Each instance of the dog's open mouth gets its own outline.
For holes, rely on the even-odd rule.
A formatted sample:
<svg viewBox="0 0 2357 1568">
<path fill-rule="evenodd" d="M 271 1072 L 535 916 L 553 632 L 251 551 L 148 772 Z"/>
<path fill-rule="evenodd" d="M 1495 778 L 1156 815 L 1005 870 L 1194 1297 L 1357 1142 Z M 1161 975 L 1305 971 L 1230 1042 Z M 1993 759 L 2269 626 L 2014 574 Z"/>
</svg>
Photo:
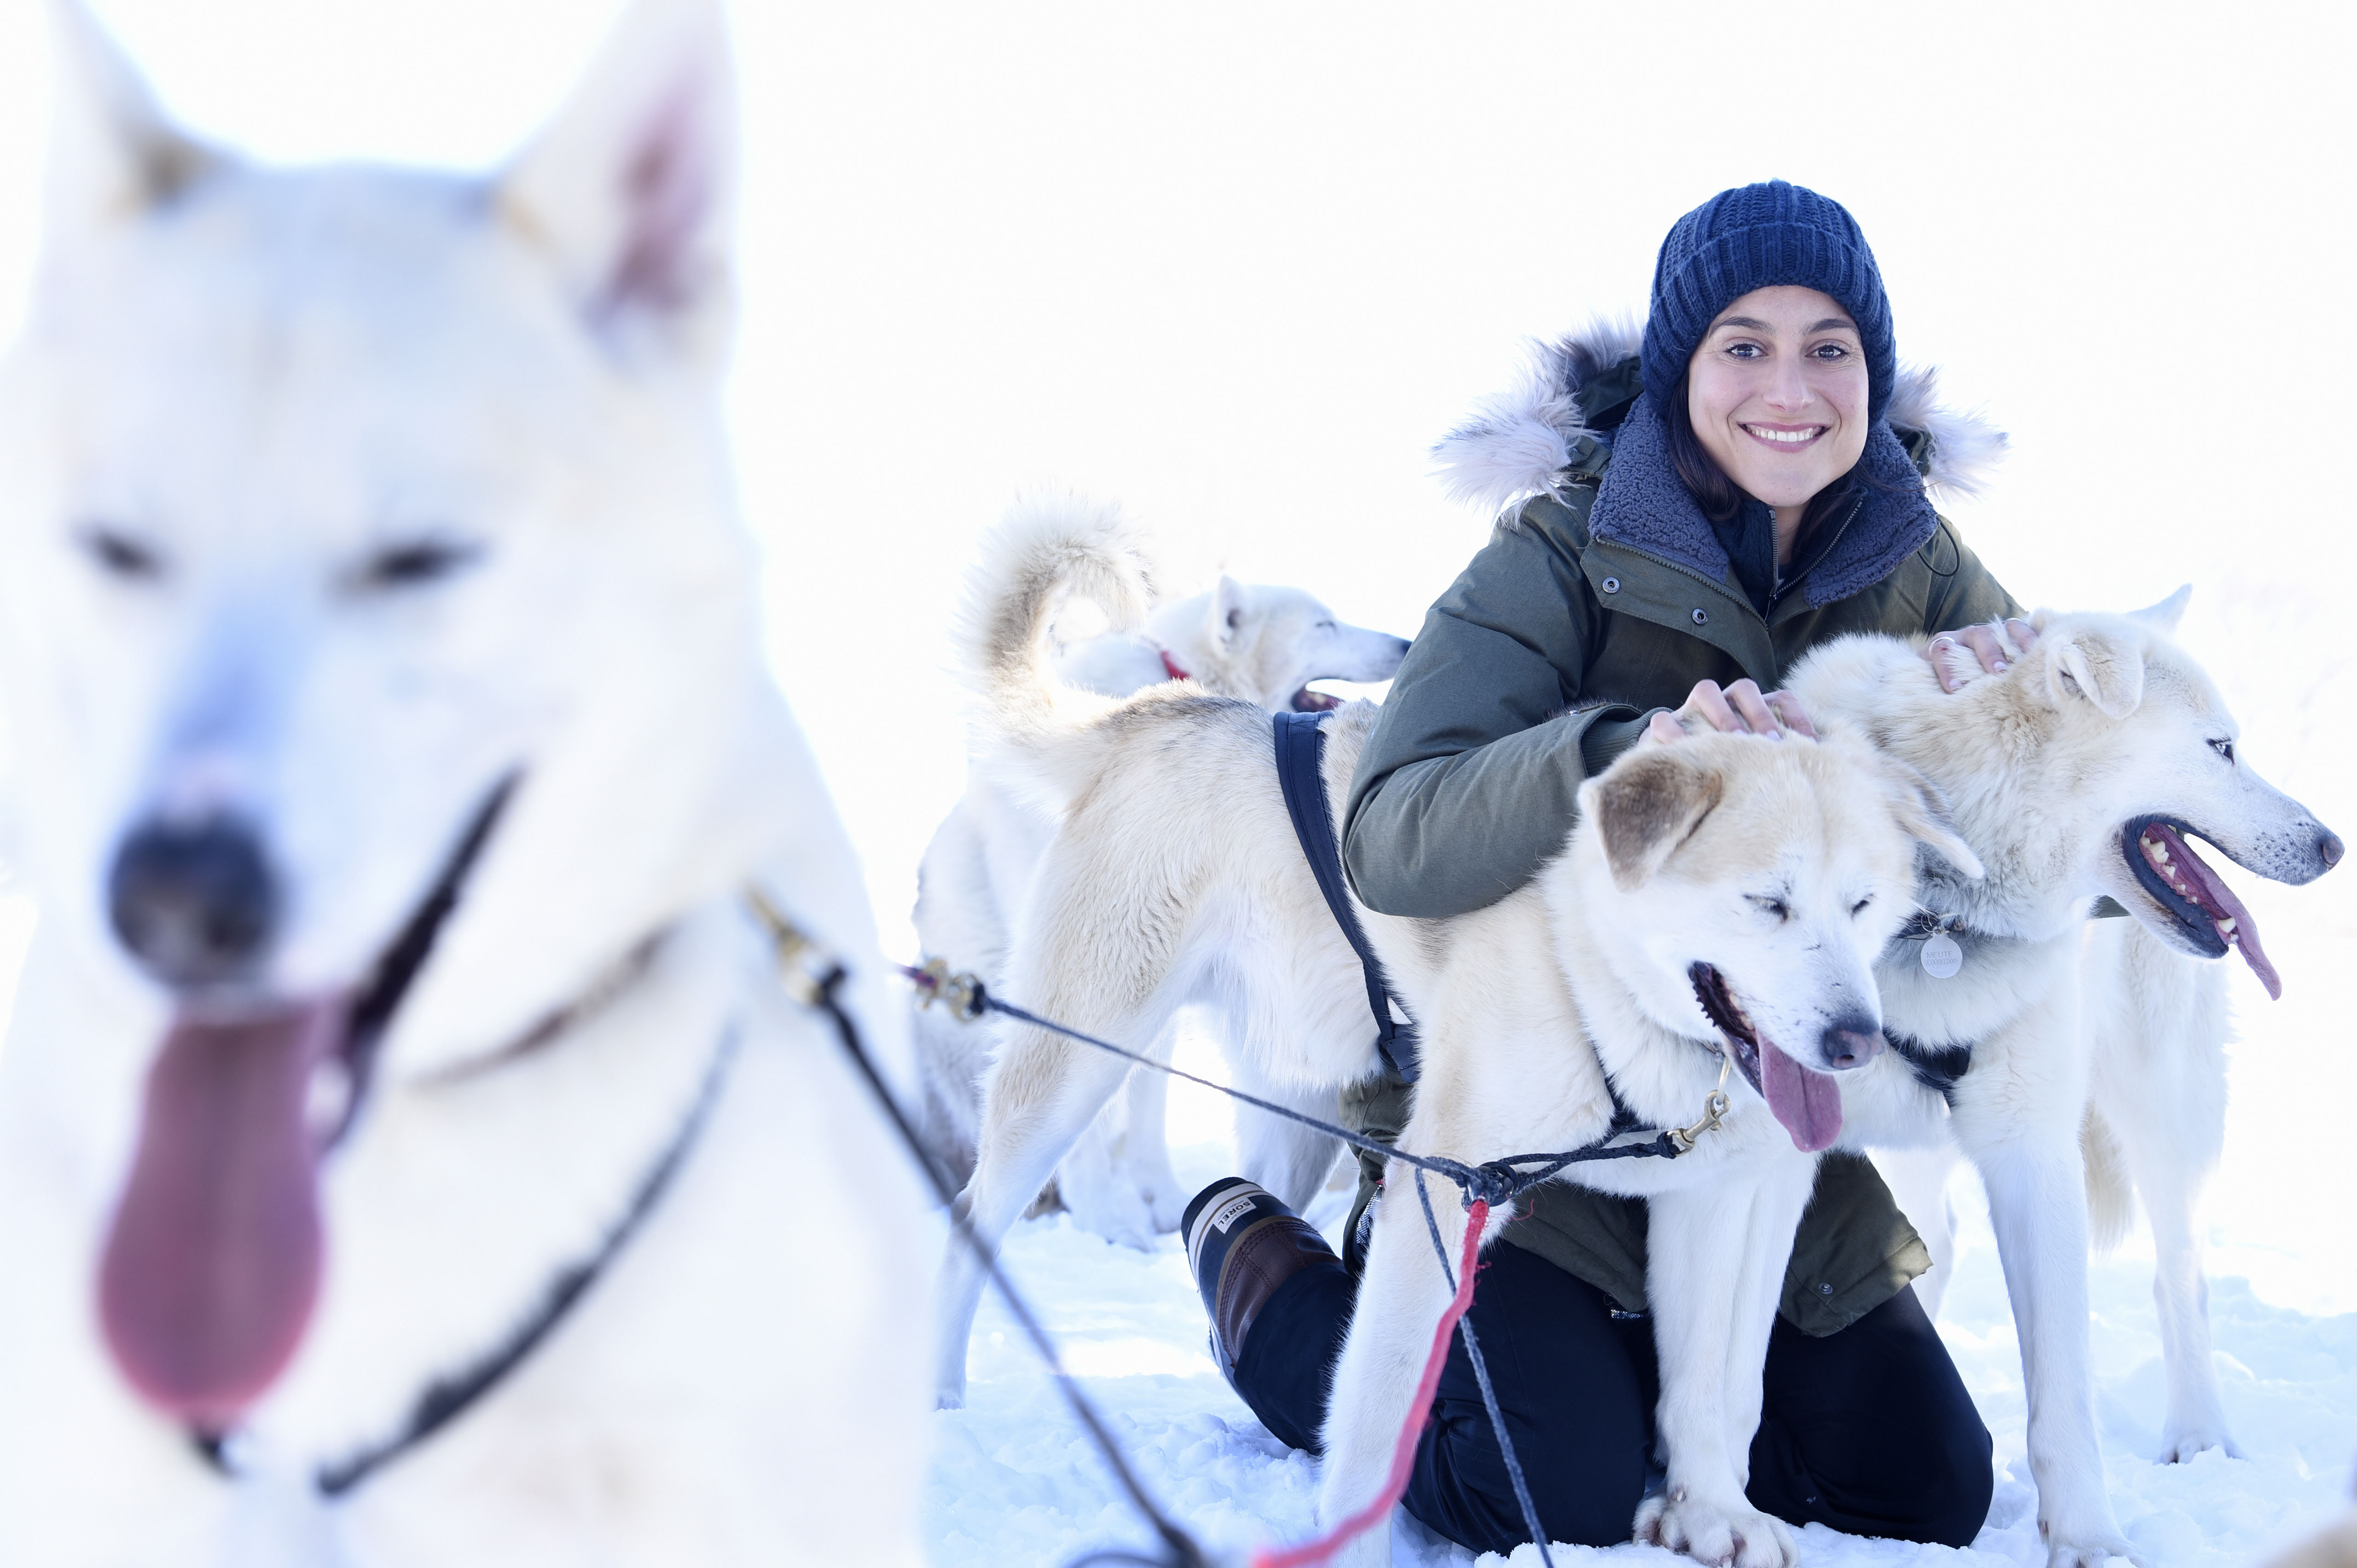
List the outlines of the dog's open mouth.
<svg viewBox="0 0 2357 1568">
<path fill-rule="evenodd" d="M 209 1434 L 225 1431 L 283 1372 L 302 1342 L 323 1275 L 325 1239 L 317 1187 L 318 1161 L 358 1114 L 379 1040 L 425 961 L 515 782 L 512 774 L 492 789 L 447 858 L 441 874 L 359 990 L 311 999 L 260 1003 L 238 1011 L 194 1003 L 178 1007 L 149 1071 L 132 1169 L 104 1241 L 97 1294 L 102 1331 L 119 1370 L 147 1403 Z"/>
<path fill-rule="evenodd" d="M 1704 1012 L 1723 1036 L 1731 1059 L 1802 1152 L 1817 1153 L 1837 1140 L 1843 1126 L 1842 1094 L 1831 1076 L 1804 1068 L 1766 1037 L 1741 1006 L 1719 969 L 1698 961 L 1690 967 L 1689 977 Z"/>
<path fill-rule="evenodd" d="M 1312 713 L 1334 710 L 1341 706 L 1341 699 L 1326 693 L 1316 692 L 1306 684 L 1292 694 L 1289 703 L 1293 712 Z"/>
<path fill-rule="evenodd" d="M 2220 876 L 2190 849 L 2184 835 L 2197 831 L 2174 819 L 2148 816 L 2130 822 L 2122 831 L 2121 852 L 2141 886 L 2174 919 L 2192 947 L 2212 958 L 2223 957 L 2230 947 L 2237 950 L 2274 999 L 2281 998 L 2280 977 L 2262 948 L 2256 928 L 2246 908 Z"/>
</svg>

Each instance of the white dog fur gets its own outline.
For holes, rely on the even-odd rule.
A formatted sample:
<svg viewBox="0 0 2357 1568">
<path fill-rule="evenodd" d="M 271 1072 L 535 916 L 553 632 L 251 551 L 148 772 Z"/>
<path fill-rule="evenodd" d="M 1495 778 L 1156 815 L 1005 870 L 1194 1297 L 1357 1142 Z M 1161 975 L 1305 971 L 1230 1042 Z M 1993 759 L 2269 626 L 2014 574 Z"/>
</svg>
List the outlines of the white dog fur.
<svg viewBox="0 0 2357 1568">
<path fill-rule="evenodd" d="M 2179 953 L 2137 923 L 2115 919 L 2089 922 L 2082 949 L 2083 1020 L 2090 1068 L 2090 1099 L 2080 1135 L 2087 1176 L 2091 1244 L 2101 1252 L 2123 1238 L 2139 1199 L 2148 1219 L 2157 1257 L 2154 1283 L 2167 1390 L 2160 1448 L 2164 1461 L 2182 1463 L 2211 1448 L 2242 1456 L 2226 1420 L 2210 1328 L 2202 1245 L 2195 1224 L 2199 1197 L 2222 1150 L 2227 1094 L 2225 1047 L 2233 1037 L 2224 965 Z M 1948 1187 L 1960 1154 L 1952 1145 L 1876 1152 L 1876 1161 L 1934 1258 L 1934 1269 L 1916 1285 L 1927 1313 L 1937 1314 L 1957 1255 Z"/>
<path fill-rule="evenodd" d="M 1063 644 L 1055 656 L 1056 673 L 1065 683 L 1115 698 L 1174 679 L 1174 668 L 1200 689 L 1270 710 L 1317 711 L 1336 700 L 1309 690 L 1311 681 L 1380 682 L 1394 674 L 1409 644 L 1394 636 L 1342 623 L 1319 601 L 1298 588 L 1242 585 L 1223 575 L 1212 591 L 1157 606 L 1138 626 Z M 1053 811 L 993 767 L 987 734 L 982 736 L 966 791 L 933 836 L 921 861 L 914 923 L 923 951 L 996 985 L 1004 982 L 1008 946 L 1038 861 L 1057 826 Z M 1141 1070 L 1079 1137 L 1036 1208 L 1067 1207 L 1079 1226 L 1140 1249 L 1177 1226 L 1185 1197 L 1171 1169 L 1165 1135 L 1166 1077 Z M 967 590 L 971 604 L 1018 605 L 1038 574 L 1059 570 L 1058 541 L 1073 530 L 1128 559 L 1135 583 L 1154 581 L 1149 546 L 1115 510 L 1068 495 L 1044 493 L 1021 499 L 985 540 Z M 961 1184 L 971 1176 L 992 1033 L 954 1020 L 940 1008 L 920 1008 L 914 1020 L 928 1142 Z M 1124 624 L 1139 618 L 1139 605 L 1111 607 Z M 1172 1042 L 1167 1033 L 1151 1049 L 1166 1059 Z"/>
<path fill-rule="evenodd" d="M 713 0 L 637 0 L 575 103 L 512 169 L 491 181 L 354 166 L 280 172 L 247 165 L 175 129 L 80 7 L 60 0 L 61 104 L 46 253 L 24 338 L 0 382 L 0 645 L 21 861 L 41 909 L 0 1079 L 0 1563 L 50 1568 L 913 1563 L 925 1446 L 923 1202 L 912 1174 L 827 1029 L 783 994 L 738 894 L 757 878 L 856 976 L 848 997 L 890 1070 L 909 1077 L 901 998 L 888 993 L 855 859 L 799 732 L 763 669 L 749 547 L 736 524 L 716 398 L 731 312 L 726 244 L 734 120 L 725 42 Z M 108 928 L 108 869 L 126 834 L 158 813 L 235 813 L 266 844 L 285 910 L 252 996 L 329 997 L 364 984 L 500 779 L 520 782 L 392 1021 L 349 1133 L 320 1163 L 326 1275 L 293 1359 L 239 1418 L 229 1480 L 125 1383 L 97 1329 L 92 1273 L 141 1125 L 142 1083 L 179 1002 L 136 969 Z M 482 1358 L 607 1236 L 708 1084 L 718 1097 L 647 1221 L 548 1340 L 455 1423 L 331 1507 L 314 1494 L 315 1473 L 399 1431 L 428 1386 Z"/>
<path fill-rule="evenodd" d="M 1550 873 L 1498 906 L 1445 923 L 1360 914 L 1424 1035 L 1425 1076 L 1404 1147 L 1474 1161 L 1533 1148 L 1575 1148 L 1603 1136 L 1613 1112 L 1608 1070 L 1629 1105 L 1656 1126 L 1693 1122 L 1719 1073 L 1717 1037 L 1687 971 L 1706 948 L 1741 977 L 1732 984 L 1761 1030 L 1822 1069 L 1835 1024 L 1879 1045 L 1869 966 L 1910 909 L 1916 834 L 1973 866 L 1971 852 L 1939 823 L 1921 781 L 1866 748 L 1716 737 L 1648 750 L 1587 788 L 1590 816 L 1620 830 L 1585 834 Z M 1087 515 L 1035 537 L 1028 594 L 982 605 L 972 636 L 1004 741 L 993 762 L 1066 807 L 1008 961 L 1014 993 L 1045 1015 L 1121 1041 L 1151 1040 L 1189 1003 L 1217 1012 L 1238 1078 L 1321 1106 L 1377 1067 L 1358 963 L 1318 894 L 1279 798 L 1266 711 L 1173 685 L 1111 703 L 1055 685 L 1045 635 L 1062 575 L 1106 603 L 1135 602 L 1135 566 Z M 1656 1538 L 1755 1565 L 1791 1562 L 1791 1535 L 1742 1498 L 1749 1433 L 1759 1418 L 1760 1362 L 1792 1237 L 1816 1165 L 1747 1088 L 1725 1124 L 1687 1158 L 1586 1165 L 1578 1176 L 1609 1190 L 1656 1195 L 1652 1222 L 1666 1374 L 1662 1415 L 1677 1503 L 1653 1506 L 1640 1524 Z M 1329 1417 L 1321 1516 L 1340 1518 L 1379 1485 L 1444 1294 L 1414 1204 L 1382 1207 L 1369 1273 Z M 993 1245 L 1125 1073 L 1123 1062 L 1036 1029 L 1011 1029 L 988 1080 L 979 1163 L 959 1205 Z M 946 1271 L 939 1384 L 944 1404 L 963 1399 L 966 1340 L 982 1276 L 961 1252 Z M 1353 703 L 1330 720 L 1323 780 L 1336 811 L 1377 709 Z M 1277 1124 L 1305 1156 L 1254 1176 L 1296 1206 L 1314 1190 L 1330 1139 L 1298 1139 Z M 1782 891 L 1795 914 L 1782 929 L 1745 895 Z M 1356 1563 L 1389 1561 L 1382 1531 L 1354 1548 Z M 1451 1191 L 1439 1207 L 1456 1238 L 1466 1222 Z M 1598 1054 L 1562 1049 L 1585 1026 Z"/>
<path fill-rule="evenodd" d="M 2051 1564 L 2070 1568 L 2130 1554 L 2105 1492 L 2089 1380 L 2085 1256 L 2090 1237 L 2080 1134 L 2094 1073 L 2082 1002 L 2081 923 L 2096 896 L 2113 896 L 2161 943 L 2208 958 L 2235 944 L 2251 957 L 2255 932 L 2192 931 L 2138 879 L 2136 825 L 2158 815 L 2186 824 L 2246 867 L 2283 881 L 2309 881 L 2339 858 L 2339 841 L 2234 756 L 2235 725 L 2205 674 L 2168 639 L 2185 601 L 2183 593 L 2135 617 L 2039 613 L 2039 639 L 1996 675 L 1952 655 L 1963 691 L 1943 696 L 1917 647 L 1888 639 L 1846 639 L 1811 654 L 1789 673 L 1788 685 L 1822 725 L 1861 730 L 1937 784 L 1988 874 L 1969 883 L 1928 864 L 1919 897 L 1929 910 L 1963 919 L 1964 968 L 1950 979 L 1934 978 L 1904 943 L 1877 967 L 1887 1026 L 1900 1050 L 1842 1079 L 1847 1143 L 1907 1147 L 1956 1145 L 1976 1164 L 1986 1187 L 2025 1361 L 2029 1455 Z M 2111 1085 L 2124 1109 L 2168 1088 L 2162 1078 L 2119 1089 L 2118 1079 L 2150 1065 L 2176 1073 L 2168 1036 L 2136 1045 L 2113 1038 Z M 2096 1035 L 2137 1026 L 2111 993 L 2093 1015 Z M 2131 940 L 2125 930 L 2090 938 L 2099 948 Z M 2126 961 L 2097 979 L 2116 988 Z"/>
</svg>

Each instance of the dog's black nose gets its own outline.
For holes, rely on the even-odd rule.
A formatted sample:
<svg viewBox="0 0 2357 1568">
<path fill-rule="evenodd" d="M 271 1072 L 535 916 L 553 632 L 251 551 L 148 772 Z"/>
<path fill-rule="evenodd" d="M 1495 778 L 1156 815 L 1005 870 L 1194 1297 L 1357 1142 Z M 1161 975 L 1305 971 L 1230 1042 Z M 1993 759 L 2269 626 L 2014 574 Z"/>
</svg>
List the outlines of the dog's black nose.
<svg viewBox="0 0 2357 1568">
<path fill-rule="evenodd" d="M 2327 869 L 2336 866 L 2345 853 L 2344 843 L 2338 835 L 2324 830 L 2319 843 L 2319 851 Z"/>
<path fill-rule="evenodd" d="M 197 988 L 244 978 L 258 967 L 275 933 L 279 909 L 278 889 L 258 837 L 251 828 L 231 819 L 215 818 L 193 823 L 148 823 L 135 831 L 118 849 L 109 880 L 110 914 L 117 937 L 153 978 L 175 989 Z"/>
<path fill-rule="evenodd" d="M 1873 1020 L 1859 1016 L 1849 1016 L 1836 1019 L 1828 1024 L 1821 1038 L 1822 1058 L 1831 1070 L 1843 1070 L 1862 1067 L 1871 1060 L 1883 1047 L 1883 1037 L 1878 1026 Z"/>
</svg>

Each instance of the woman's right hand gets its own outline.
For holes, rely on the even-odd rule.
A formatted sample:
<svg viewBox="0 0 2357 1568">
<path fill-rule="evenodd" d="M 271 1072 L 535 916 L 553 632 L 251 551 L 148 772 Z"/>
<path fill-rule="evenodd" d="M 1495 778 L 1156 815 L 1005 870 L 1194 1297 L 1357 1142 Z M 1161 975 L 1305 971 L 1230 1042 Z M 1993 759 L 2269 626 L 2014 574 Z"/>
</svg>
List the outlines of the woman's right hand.
<svg viewBox="0 0 2357 1568">
<path fill-rule="evenodd" d="M 1695 684 L 1683 706 L 1674 712 L 1656 712 L 1650 720 L 1646 738 L 1667 743 L 1706 730 L 1727 733 L 1760 735 L 1779 740 L 1786 731 L 1813 740 L 1817 734 L 1799 701 L 1790 692 L 1761 693 L 1756 682 L 1747 677 L 1722 689 L 1715 681 L 1704 680 Z"/>
</svg>

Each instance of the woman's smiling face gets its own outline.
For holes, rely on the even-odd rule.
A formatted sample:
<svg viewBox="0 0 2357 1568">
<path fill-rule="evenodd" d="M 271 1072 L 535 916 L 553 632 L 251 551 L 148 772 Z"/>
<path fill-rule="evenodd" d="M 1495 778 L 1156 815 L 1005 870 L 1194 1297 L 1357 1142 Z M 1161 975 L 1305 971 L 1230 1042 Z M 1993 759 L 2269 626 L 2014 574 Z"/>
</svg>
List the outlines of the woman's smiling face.
<svg viewBox="0 0 2357 1568">
<path fill-rule="evenodd" d="M 1742 491 L 1777 510 L 1798 507 L 1851 469 L 1860 457 L 1867 433 L 1868 378 L 1858 330 L 1847 311 L 1824 293 L 1793 285 L 1754 290 L 1736 299 L 1718 316 L 1690 361 L 1687 395 L 1690 423 L 1701 445 Z"/>
</svg>

